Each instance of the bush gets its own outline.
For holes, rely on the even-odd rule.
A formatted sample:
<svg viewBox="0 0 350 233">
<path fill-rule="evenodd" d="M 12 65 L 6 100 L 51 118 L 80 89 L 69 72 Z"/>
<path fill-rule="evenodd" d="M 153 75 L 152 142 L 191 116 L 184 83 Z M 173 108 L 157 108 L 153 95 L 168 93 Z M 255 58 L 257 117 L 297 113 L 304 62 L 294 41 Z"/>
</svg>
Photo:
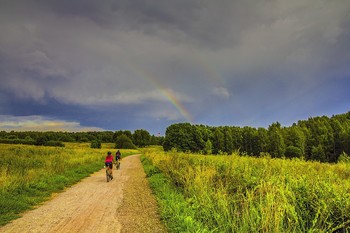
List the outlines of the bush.
<svg viewBox="0 0 350 233">
<path fill-rule="evenodd" d="M 41 136 L 37 138 L 35 144 L 36 145 L 43 145 L 48 141 L 46 137 L 42 136 Z"/>
<path fill-rule="evenodd" d="M 91 144 L 90 148 L 95 148 L 100 149 L 101 147 L 101 143 L 102 142 L 95 140 L 91 142 Z"/>
<path fill-rule="evenodd" d="M 115 148 L 124 149 L 136 149 L 136 146 L 135 146 L 130 138 L 124 134 L 121 134 L 123 135 L 118 136 L 116 140 L 116 144 Z"/>
<path fill-rule="evenodd" d="M 77 141 L 82 142 L 89 142 L 89 139 L 88 138 L 84 136 L 84 137 L 81 138 Z"/>
<path fill-rule="evenodd" d="M 350 163 L 350 156 L 348 155 L 343 151 L 340 155 L 338 159 L 338 162 L 341 163 Z"/>
<path fill-rule="evenodd" d="M 65 147 L 65 146 L 62 142 L 58 141 L 48 141 L 44 143 L 44 146 L 48 146 L 59 147 Z"/>
<path fill-rule="evenodd" d="M 35 141 L 31 138 L 33 137 L 27 136 L 26 136 L 24 140 L 29 141 Z"/>
</svg>

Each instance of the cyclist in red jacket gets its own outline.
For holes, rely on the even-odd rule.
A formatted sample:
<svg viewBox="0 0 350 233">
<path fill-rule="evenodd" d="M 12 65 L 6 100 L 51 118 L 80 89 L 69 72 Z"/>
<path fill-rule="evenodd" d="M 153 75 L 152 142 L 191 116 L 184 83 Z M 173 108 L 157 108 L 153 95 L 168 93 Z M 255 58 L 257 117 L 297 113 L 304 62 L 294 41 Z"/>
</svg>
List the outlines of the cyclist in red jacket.
<svg viewBox="0 0 350 233">
<path fill-rule="evenodd" d="M 113 157 L 111 152 L 109 151 L 108 151 L 105 161 L 105 165 L 110 168 L 112 177 L 113 177 L 113 168 L 112 170 L 113 166 Z"/>
</svg>

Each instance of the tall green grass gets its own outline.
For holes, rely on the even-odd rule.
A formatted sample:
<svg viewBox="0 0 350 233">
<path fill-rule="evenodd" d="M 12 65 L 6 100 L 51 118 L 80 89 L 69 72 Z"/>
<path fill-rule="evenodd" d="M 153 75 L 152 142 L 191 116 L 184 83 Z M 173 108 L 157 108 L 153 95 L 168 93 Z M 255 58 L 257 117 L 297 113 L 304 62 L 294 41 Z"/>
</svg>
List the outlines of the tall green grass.
<svg viewBox="0 0 350 233">
<path fill-rule="evenodd" d="M 89 143 L 67 143 L 65 148 L 51 147 L 41 147 L 25 145 L 12 145 L 0 144 L 0 225 L 5 224 L 11 220 L 18 217 L 25 210 L 30 209 L 34 206 L 49 198 L 53 192 L 57 192 L 77 182 L 92 173 L 104 167 L 104 159 L 108 150 L 114 150 L 112 145 L 108 144 L 102 146 L 102 149 L 91 149 Z M 121 150 L 122 154 L 125 156 L 136 153 L 136 150 Z"/>
<path fill-rule="evenodd" d="M 242 157 L 237 155 L 227 156 L 208 156 L 178 153 L 174 152 L 166 153 L 152 149 L 145 149 L 145 156 L 154 167 L 153 172 L 156 176 L 160 171 L 176 191 L 181 193 L 184 199 L 183 203 L 190 211 L 179 212 L 163 206 L 161 211 L 168 226 L 185 224 L 185 218 L 193 227 L 190 232 L 202 232 L 202 228 L 206 232 L 350 232 L 350 164 L 326 164 L 296 160 L 273 159 L 268 157 L 262 158 Z M 159 196 L 159 200 L 165 200 L 167 195 Z M 168 218 L 173 214 L 183 216 L 174 218 Z M 175 232 L 180 231 L 170 227 L 170 231 Z"/>
<path fill-rule="evenodd" d="M 142 156 L 141 159 L 145 172 L 147 175 L 151 188 L 155 194 L 157 198 L 158 203 L 160 206 L 161 216 L 163 221 L 170 232 L 211 232 L 202 223 L 198 221 L 194 221 L 196 210 L 192 208 L 192 206 L 188 204 L 185 198 L 181 192 L 172 185 L 170 180 L 165 177 L 158 168 L 154 167 L 151 160 L 148 157 Z"/>
</svg>

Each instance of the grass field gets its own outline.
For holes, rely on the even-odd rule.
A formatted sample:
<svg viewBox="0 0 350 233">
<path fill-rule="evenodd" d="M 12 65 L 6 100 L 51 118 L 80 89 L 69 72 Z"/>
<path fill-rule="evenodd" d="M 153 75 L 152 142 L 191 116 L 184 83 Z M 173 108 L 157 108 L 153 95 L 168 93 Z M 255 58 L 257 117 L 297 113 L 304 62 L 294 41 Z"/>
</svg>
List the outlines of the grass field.
<svg viewBox="0 0 350 233">
<path fill-rule="evenodd" d="M 90 143 L 64 143 L 67 145 L 63 148 L 53 147 L 46 147 L 22 145 L 14 145 L 0 144 L 0 225 L 5 224 L 11 220 L 18 217 L 24 211 L 32 208 L 51 197 L 51 193 L 60 191 L 96 171 L 100 170 L 104 165 L 104 159 L 108 150 L 115 154 L 114 144 L 103 144 L 101 149 L 90 149 Z M 121 150 L 123 157 L 128 155 L 137 153 L 137 150 Z"/>
<path fill-rule="evenodd" d="M 149 148 L 144 151 L 143 163 L 150 180 L 151 185 L 158 198 L 161 208 L 162 217 L 171 232 L 350 232 L 350 165 L 345 163 L 332 165 L 315 162 L 307 162 L 299 160 L 285 160 L 281 159 L 242 157 L 237 155 L 227 156 L 208 156 L 178 153 L 174 152 L 164 153 L 159 149 Z"/>
</svg>

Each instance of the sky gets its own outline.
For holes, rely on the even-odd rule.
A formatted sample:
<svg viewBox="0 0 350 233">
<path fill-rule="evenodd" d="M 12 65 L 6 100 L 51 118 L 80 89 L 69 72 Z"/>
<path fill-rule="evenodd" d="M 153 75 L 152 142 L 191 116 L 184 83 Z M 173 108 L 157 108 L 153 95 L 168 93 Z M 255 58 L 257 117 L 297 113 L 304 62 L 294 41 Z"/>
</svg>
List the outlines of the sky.
<svg viewBox="0 0 350 233">
<path fill-rule="evenodd" d="M 215 126 L 236 126 L 267 127 L 277 121 L 287 127 L 300 120 L 323 115 L 330 116 L 348 112 L 350 107 L 350 0 L 294 0 L 178 0 L 174 1 L 154 0 L 21 0 L 0 0 L 0 130 L 78 131 L 103 130 L 129 130 L 144 129 L 153 134 L 164 133 L 167 127 L 174 123 L 185 122 Z"/>
</svg>

